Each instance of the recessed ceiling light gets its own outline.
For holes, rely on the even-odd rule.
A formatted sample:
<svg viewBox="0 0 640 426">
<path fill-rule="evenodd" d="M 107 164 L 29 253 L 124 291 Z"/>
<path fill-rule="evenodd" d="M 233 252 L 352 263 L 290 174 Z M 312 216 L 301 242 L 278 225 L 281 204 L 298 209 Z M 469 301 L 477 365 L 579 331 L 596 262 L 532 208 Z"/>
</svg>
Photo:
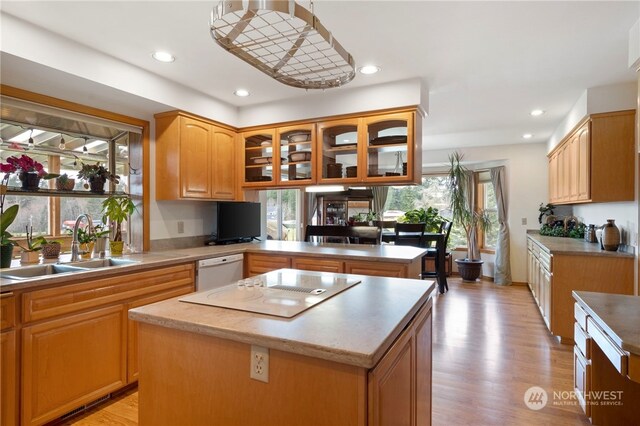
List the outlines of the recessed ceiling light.
<svg viewBox="0 0 640 426">
<path fill-rule="evenodd" d="M 152 54 L 153 58 L 161 62 L 168 63 L 174 62 L 175 61 L 175 57 L 171 54 L 167 52 L 161 51 L 157 51 Z"/>
<path fill-rule="evenodd" d="M 245 89 L 238 89 L 233 93 L 237 96 L 242 97 L 246 97 L 250 95 L 249 91 Z"/>
<path fill-rule="evenodd" d="M 380 69 L 378 66 L 372 65 L 367 65 L 362 67 L 361 67 L 358 69 L 361 74 L 370 75 L 370 74 L 374 74 L 380 71 Z"/>
<path fill-rule="evenodd" d="M 525 134 L 524 134 L 521 136 L 525 139 L 531 139 L 533 136 L 533 134 L 527 133 Z"/>
<path fill-rule="evenodd" d="M 531 116 L 539 116 L 545 113 L 545 111 L 540 109 L 534 109 L 536 110 L 532 110 L 530 113 Z"/>
</svg>

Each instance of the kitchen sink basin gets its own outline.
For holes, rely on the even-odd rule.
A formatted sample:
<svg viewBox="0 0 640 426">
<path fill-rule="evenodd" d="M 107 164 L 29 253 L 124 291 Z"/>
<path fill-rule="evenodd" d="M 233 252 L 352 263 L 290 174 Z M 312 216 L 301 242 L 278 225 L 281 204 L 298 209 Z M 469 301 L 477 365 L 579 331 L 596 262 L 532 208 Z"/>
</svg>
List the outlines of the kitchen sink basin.
<svg viewBox="0 0 640 426">
<path fill-rule="evenodd" d="M 7 273 L 3 272 L 2 275 L 3 278 L 18 280 L 26 279 L 57 274 L 80 272 L 89 270 L 87 268 L 71 265 L 50 264 L 48 265 L 42 265 L 32 266 L 10 270 Z"/>
<path fill-rule="evenodd" d="M 132 265 L 140 263 L 139 261 L 128 260 L 122 259 L 107 258 L 103 259 L 97 259 L 78 262 L 72 265 L 83 268 L 98 268 L 119 266 L 123 266 Z"/>
</svg>

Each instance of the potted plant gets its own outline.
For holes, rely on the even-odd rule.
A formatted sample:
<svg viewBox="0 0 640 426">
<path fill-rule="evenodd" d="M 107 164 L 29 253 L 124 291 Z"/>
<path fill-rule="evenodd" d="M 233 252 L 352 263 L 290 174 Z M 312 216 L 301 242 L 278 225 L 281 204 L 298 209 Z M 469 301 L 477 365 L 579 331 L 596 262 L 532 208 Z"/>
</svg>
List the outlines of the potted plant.
<svg viewBox="0 0 640 426">
<path fill-rule="evenodd" d="M 7 158 L 6 163 L 0 164 L 0 172 L 6 173 L 7 175 L 14 172 L 18 173 L 18 177 L 22 183 L 22 189 L 31 191 L 38 190 L 40 179 L 49 179 L 59 176 L 56 174 L 51 174 L 46 172 L 42 164 L 27 155 L 11 156 Z"/>
<path fill-rule="evenodd" d="M 463 259 L 455 259 L 459 273 L 464 281 L 475 281 L 481 274 L 483 261 L 478 258 L 474 258 L 472 244 L 476 229 L 486 230 L 490 224 L 490 219 L 484 210 L 476 211 L 471 208 L 468 197 L 471 188 L 468 188 L 468 178 L 469 170 L 460 163 L 463 156 L 456 151 L 449 156 L 450 163 L 450 167 L 448 175 L 449 181 L 448 181 L 450 196 L 450 207 L 453 214 L 452 220 L 464 229 L 467 242 L 467 257 Z"/>
<path fill-rule="evenodd" d="M 69 176 L 65 173 L 61 175 L 56 179 L 56 189 L 59 190 L 70 191 L 74 189 L 75 183 L 75 179 L 69 178 Z"/>
<path fill-rule="evenodd" d="M 95 243 L 98 239 L 106 236 L 110 232 L 108 229 L 104 230 L 102 225 L 98 225 L 94 227 L 93 232 L 88 229 L 88 225 L 83 227 L 79 227 L 77 233 L 77 237 L 80 249 L 80 257 L 84 259 L 90 259 L 92 254 Z M 67 230 L 67 233 L 72 235 L 74 231 L 70 230 Z"/>
<path fill-rule="evenodd" d="M 397 221 L 403 223 L 425 223 L 425 232 L 439 232 L 442 223 L 446 222 L 446 219 L 440 216 L 438 209 L 434 207 L 429 207 L 426 209 L 422 208 L 410 210 L 403 215 L 398 217 Z"/>
<path fill-rule="evenodd" d="M 102 220 L 105 224 L 110 223 L 113 230 L 113 236 L 110 242 L 110 247 L 111 255 L 121 255 L 123 250 L 122 231 L 121 226 L 123 221 L 136 210 L 135 205 L 131 199 L 126 196 L 110 196 L 102 202 L 103 214 Z"/>
<path fill-rule="evenodd" d="M 42 249 L 43 259 L 58 259 L 61 249 L 61 242 L 53 240 L 49 241 L 44 236 L 40 236 L 35 240 L 38 241 Z"/>
<path fill-rule="evenodd" d="M 41 240 L 33 238 L 33 230 L 26 226 L 26 247 L 17 242 L 15 243 L 22 249 L 20 263 L 22 264 L 37 263 L 39 260 L 39 251 L 42 249 L 41 244 Z"/>
<path fill-rule="evenodd" d="M 0 213 L 0 268 L 6 268 L 10 267 L 13 253 L 14 242 L 9 239 L 13 236 L 6 229 L 12 224 L 16 217 L 19 209 L 19 205 L 13 205 L 6 210 Z M 2 201 L 4 201 L 4 195 L 2 195 Z"/>
<path fill-rule="evenodd" d="M 98 163 L 94 164 L 88 164 L 82 163 L 81 170 L 77 173 L 78 178 L 85 180 L 89 182 L 84 184 L 84 188 L 89 188 L 92 193 L 104 193 L 104 185 L 108 179 L 115 183 L 119 183 L 119 176 L 111 173 L 103 166 Z"/>
</svg>

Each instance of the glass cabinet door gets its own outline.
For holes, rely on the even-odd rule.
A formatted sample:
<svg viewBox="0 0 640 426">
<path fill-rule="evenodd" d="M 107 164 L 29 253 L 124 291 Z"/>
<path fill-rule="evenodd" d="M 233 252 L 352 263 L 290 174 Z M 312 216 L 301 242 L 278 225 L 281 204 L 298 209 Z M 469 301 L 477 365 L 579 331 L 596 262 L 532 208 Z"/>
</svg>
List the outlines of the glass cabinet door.
<svg viewBox="0 0 640 426">
<path fill-rule="evenodd" d="M 359 119 L 342 120 L 322 123 L 318 124 L 318 145 L 319 183 L 343 183 L 358 182 L 363 174 L 359 154 Z"/>
<path fill-rule="evenodd" d="M 277 182 L 280 159 L 272 154 L 277 151 L 277 144 L 275 144 L 274 131 L 270 129 L 243 134 L 244 144 L 244 187 L 251 187 L 272 186 Z"/>
<path fill-rule="evenodd" d="M 280 160 L 279 183 L 283 185 L 292 185 L 311 184 L 315 182 L 314 168 L 315 156 L 315 127 L 312 123 L 307 125 L 303 125 L 279 128 L 277 132 L 280 152 Z"/>
<path fill-rule="evenodd" d="M 413 150 L 409 149 L 409 143 L 413 144 L 414 137 L 413 124 L 413 112 L 390 114 L 365 118 L 366 141 L 366 181 L 383 182 L 391 180 L 396 181 L 405 181 L 413 179 Z"/>
</svg>

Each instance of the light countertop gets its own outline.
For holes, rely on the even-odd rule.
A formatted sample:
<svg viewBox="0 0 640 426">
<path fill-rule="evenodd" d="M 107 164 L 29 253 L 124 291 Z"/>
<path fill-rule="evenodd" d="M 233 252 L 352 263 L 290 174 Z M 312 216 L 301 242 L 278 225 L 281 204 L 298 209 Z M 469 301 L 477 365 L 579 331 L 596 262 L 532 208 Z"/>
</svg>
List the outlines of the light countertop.
<svg viewBox="0 0 640 426">
<path fill-rule="evenodd" d="M 79 278 L 94 278 L 110 276 L 123 273 L 127 273 L 159 266 L 167 266 L 189 262 L 195 262 L 202 259 L 249 252 L 254 253 L 270 253 L 322 258 L 327 257 L 334 257 L 355 260 L 382 260 L 393 263 L 410 263 L 419 258 L 425 253 L 424 249 L 407 246 L 381 245 L 377 246 L 369 245 L 343 244 L 324 244 L 288 241 L 278 241 L 271 240 L 263 242 L 210 246 L 124 255 L 120 258 L 139 262 L 132 265 L 111 267 L 72 273 L 43 276 L 20 280 L 13 280 L 2 277 L 2 272 L 6 273 L 7 269 L 0 272 L 0 291 L 11 291 L 30 288 L 45 285 L 61 284 Z M 70 254 L 60 256 L 60 262 L 69 262 Z M 20 267 L 19 261 L 14 261 L 12 267 Z"/>
<path fill-rule="evenodd" d="M 430 298 L 435 286 L 432 281 L 322 273 L 328 275 L 359 278 L 361 282 L 290 319 L 248 312 L 183 302 L 176 298 L 129 310 L 129 317 L 138 321 L 170 328 L 236 341 L 367 368 L 375 366 L 379 360 L 417 312 Z"/>
<path fill-rule="evenodd" d="M 594 320 L 620 348 L 636 355 L 640 355 L 640 297 L 636 296 L 580 291 L 574 291 L 573 296 L 577 302 Z"/>
<path fill-rule="evenodd" d="M 551 254 L 570 255 L 608 256 L 611 257 L 624 257 L 633 258 L 634 254 L 618 251 L 606 251 L 601 249 L 599 243 L 589 243 L 581 239 L 559 237 L 543 236 L 535 231 L 528 231 L 527 236 L 546 248 Z"/>
</svg>

